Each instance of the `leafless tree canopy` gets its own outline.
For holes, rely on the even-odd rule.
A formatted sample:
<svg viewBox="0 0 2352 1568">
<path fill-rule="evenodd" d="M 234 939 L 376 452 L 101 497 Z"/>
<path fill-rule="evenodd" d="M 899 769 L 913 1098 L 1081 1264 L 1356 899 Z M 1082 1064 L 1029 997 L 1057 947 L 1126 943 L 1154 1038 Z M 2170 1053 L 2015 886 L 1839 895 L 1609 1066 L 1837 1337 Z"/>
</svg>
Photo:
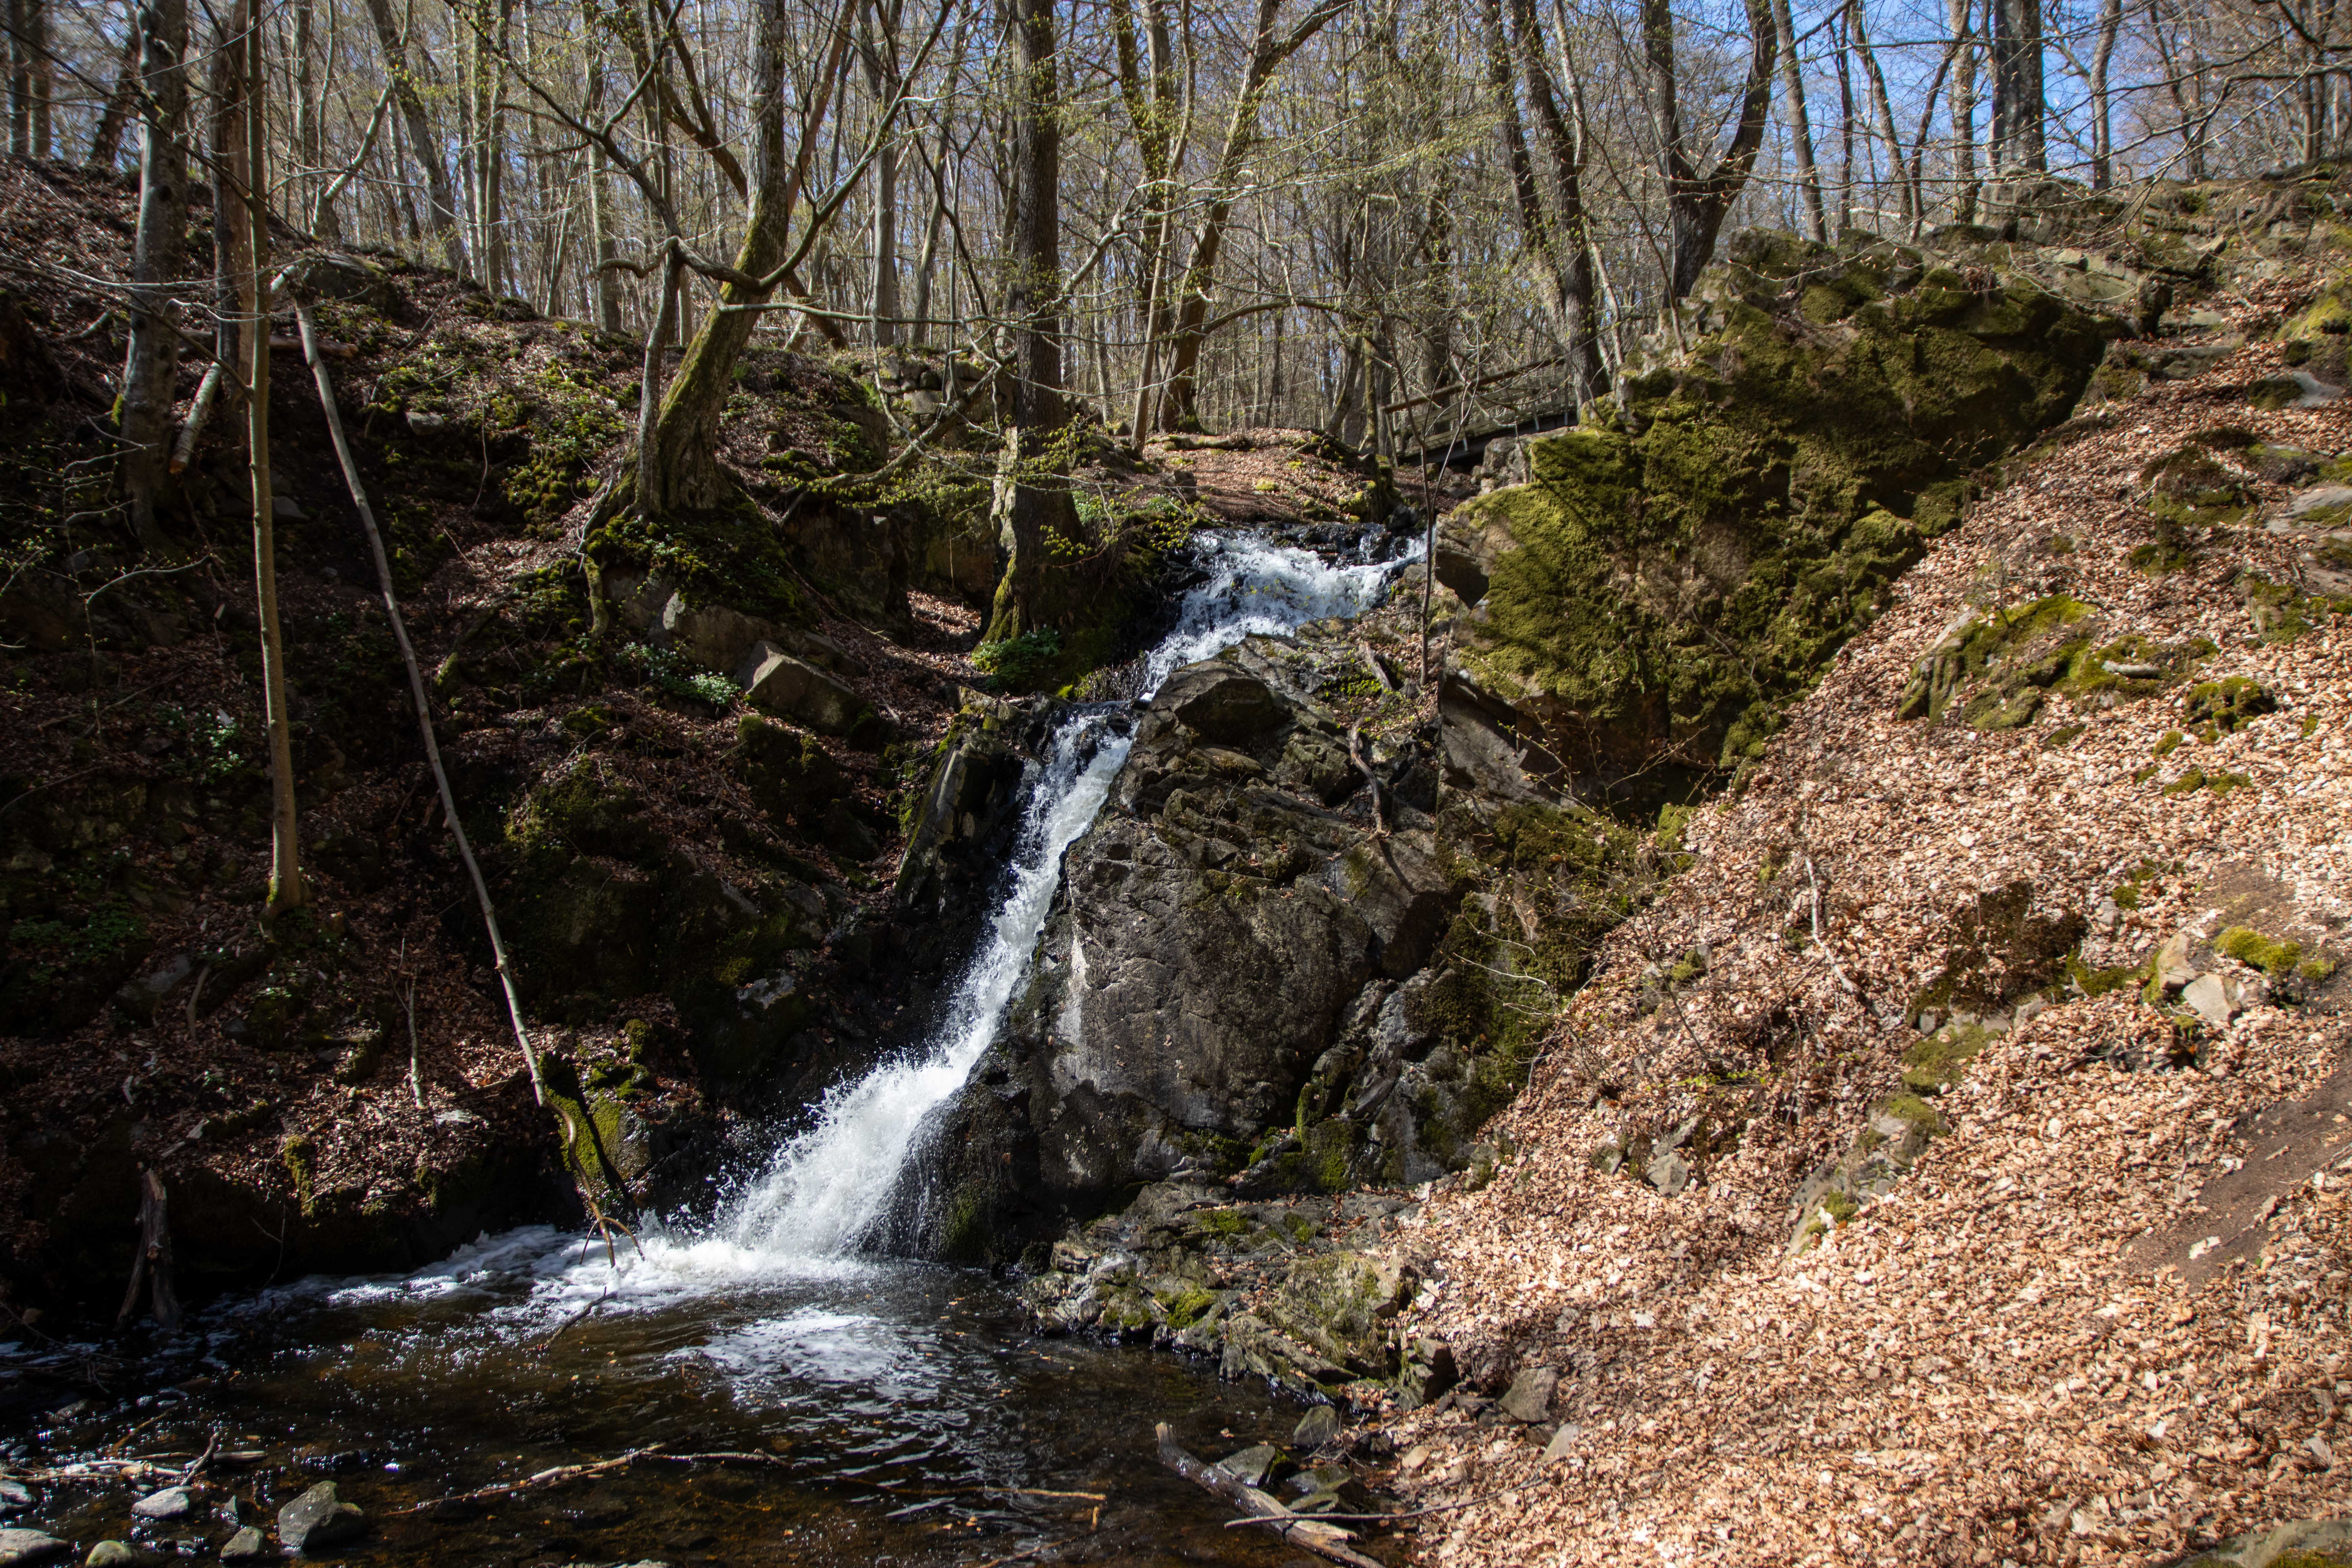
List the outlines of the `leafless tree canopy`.
<svg viewBox="0 0 2352 1568">
<path fill-rule="evenodd" d="M 974 353 L 1013 372 L 1016 426 L 1087 416 L 1126 432 L 1285 424 L 1397 452 L 1494 411 L 1565 410 L 1598 392 L 1664 300 L 1687 289 L 1728 227 L 1763 222 L 1832 239 L 1849 226 L 1904 237 L 1950 221 L 1997 222 L 2059 180 L 2097 189 L 2141 178 L 2234 175 L 2340 157 L 2352 125 L 2352 24 L 2326 0 L 260 0 L 251 7 L 172 0 L 6 0 L 10 150 L 144 176 L 149 223 L 169 234 L 207 186 L 233 205 L 244 165 L 264 166 L 276 215 L 336 246 L 383 248 L 453 268 L 545 311 L 688 345 L 649 445 L 652 505 L 706 501 L 715 393 L 754 338 Z M 153 468 L 169 393 L 155 344 L 206 291 L 144 247 L 121 418 Z M 258 27 L 267 147 L 247 153 L 238 128 L 247 28 Z"/>
</svg>

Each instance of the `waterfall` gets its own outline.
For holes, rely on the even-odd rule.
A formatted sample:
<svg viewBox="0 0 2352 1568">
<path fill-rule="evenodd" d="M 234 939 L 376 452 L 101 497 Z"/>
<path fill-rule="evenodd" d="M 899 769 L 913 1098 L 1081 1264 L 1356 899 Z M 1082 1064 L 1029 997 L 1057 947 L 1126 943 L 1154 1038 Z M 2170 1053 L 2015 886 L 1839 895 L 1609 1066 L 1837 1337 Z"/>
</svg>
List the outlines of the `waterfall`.
<svg viewBox="0 0 2352 1568">
<path fill-rule="evenodd" d="M 811 1268 L 852 1253 L 881 1223 L 932 1114 L 961 1089 L 977 1058 L 988 1048 L 1030 967 L 1036 943 L 1059 889 L 1064 852 L 1094 822 L 1131 743 L 1122 714 L 1096 708 L 1077 710 L 1065 721 L 1030 779 L 1030 793 L 1006 889 L 929 1044 L 834 1089 L 820 1101 L 814 1122 L 774 1152 L 763 1171 L 724 1210 L 703 1242 L 686 1244 L 686 1253 L 720 1254 L 736 1268 L 761 1260 L 788 1267 Z M 1209 578 L 1186 595 L 1173 629 L 1144 658 L 1142 690 L 1148 698 L 1177 669 L 1254 636 L 1284 634 L 1317 619 L 1359 615 L 1375 603 L 1401 562 L 1342 566 L 1247 535 L 1211 533 L 1197 542 Z"/>
</svg>

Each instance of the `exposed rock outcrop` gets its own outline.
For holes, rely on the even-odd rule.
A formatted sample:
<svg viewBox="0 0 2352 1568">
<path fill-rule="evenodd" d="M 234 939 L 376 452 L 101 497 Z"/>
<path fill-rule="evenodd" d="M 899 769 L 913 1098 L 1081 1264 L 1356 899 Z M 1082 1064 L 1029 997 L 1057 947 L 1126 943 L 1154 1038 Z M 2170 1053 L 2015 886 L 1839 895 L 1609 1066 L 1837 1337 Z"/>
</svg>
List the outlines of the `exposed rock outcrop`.
<svg viewBox="0 0 2352 1568">
<path fill-rule="evenodd" d="M 1959 248 L 1942 254 L 1872 240 L 1832 249 L 1768 231 L 1747 232 L 1685 303 L 1649 368 L 1630 367 L 1618 390 L 1574 430 L 1524 445 L 1528 481 L 1480 497 L 1446 520 L 1436 561 L 1440 578 L 1465 602 L 1462 696 L 1449 704 L 1470 728 L 1501 731 L 1527 776 L 1580 798 L 1675 799 L 1696 773 L 1754 755 L 1787 699 L 1807 688 L 1846 638 L 1879 614 L 1888 584 L 1960 514 L 1969 473 L 2069 415 L 2122 322 L 2030 274 L 2031 248 L 1948 236 Z M 1465 758 L 1458 773 L 1487 777 Z"/>
</svg>

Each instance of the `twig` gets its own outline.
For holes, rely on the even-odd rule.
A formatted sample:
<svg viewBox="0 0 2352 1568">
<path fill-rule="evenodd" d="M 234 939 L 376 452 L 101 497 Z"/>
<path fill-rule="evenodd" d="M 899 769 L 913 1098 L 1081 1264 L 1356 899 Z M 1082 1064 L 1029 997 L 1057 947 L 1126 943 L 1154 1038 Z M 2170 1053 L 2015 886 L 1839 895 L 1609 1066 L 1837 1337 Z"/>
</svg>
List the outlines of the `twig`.
<svg viewBox="0 0 2352 1568">
<path fill-rule="evenodd" d="M 182 1486 L 189 1485 L 209 1465 L 218 1452 L 220 1442 L 220 1427 L 215 1426 L 211 1431 L 204 1449 L 178 1478 Z"/>
<path fill-rule="evenodd" d="M 1510 1487 L 1470 1499 L 1409 1510 L 1378 1513 L 1319 1513 L 1304 1517 L 1328 1522 L 1364 1523 L 1382 1523 L 1406 1521 L 1463 1510 L 1502 1498 L 1540 1484 L 1549 1478 L 1538 1475 Z M 1231 1529 L 1281 1522 L 1268 1517 L 1246 1517 L 1227 1521 L 1224 1528 Z"/>
<path fill-rule="evenodd" d="M 1277 1528 L 1286 1541 L 1353 1568 L 1381 1568 L 1374 1560 L 1351 1550 L 1342 1542 L 1354 1539 L 1350 1532 L 1315 1518 L 1297 1514 L 1271 1496 L 1239 1480 L 1229 1472 L 1205 1464 L 1181 1447 L 1168 1424 L 1160 1423 L 1155 1427 L 1159 1458 L 1164 1466 L 1250 1513 Z"/>
<path fill-rule="evenodd" d="M 402 1515 L 431 1511 L 454 1505 L 518 1493 L 525 1490 L 624 1468 L 638 1458 L 658 1456 L 657 1447 L 631 1450 L 616 1458 L 585 1464 L 553 1467 L 517 1482 L 496 1485 L 446 1498 L 432 1500 L 387 1512 Z"/>
<path fill-rule="evenodd" d="M 1361 729 L 1360 725 L 1351 727 L 1349 738 L 1349 752 L 1351 762 L 1363 775 L 1370 787 L 1372 809 L 1375 825 L 1374 839 L 1384 839 L 1389 836 L 1383 811 L 1379 779 L 1364 755 L 1360 745 Z"/>
<path fill-rule="evenodd" d="M 596 1312 L 610 1297 L 609 1288 L 604 1295 L 570 1316 L 536 1347 L 537 1351 L 543 1352 L 551 1347 L 562 1334 L 579 1322 Z"/>
<path fill-rule="evenodd" d="M 331 438 L 373 553 L 391 625 L 407 670 L 426 757 L 440 791 L 445 815 L 479 903 L 516 1038 L 528 1068 L 537 1101 L 543 1106 L 549 1100 L 538 1058 L 523 1020 L 521 1005 L 489 894 L 456 807 L 453 789 L 441 759 L 425 686 L 398 605 L 394 578 L 374 515 L 348 443 L 326 363 L 319 350 L 314 323 L 309 307 L 297 297 L 295 306 L 304 353 L 312 369 Z"/>
<path fill-rule="evenodd" d="M 1819 884 L 1811 857 L 1808 853 L 1803 858 L 1811 892 L 1811 934 L 1815 945 L 1828 960 L 1843 990 L 1850 995 L 1858 994 L 1855 986 L 1823 938 L 1822 897 Z"/>
</svg>

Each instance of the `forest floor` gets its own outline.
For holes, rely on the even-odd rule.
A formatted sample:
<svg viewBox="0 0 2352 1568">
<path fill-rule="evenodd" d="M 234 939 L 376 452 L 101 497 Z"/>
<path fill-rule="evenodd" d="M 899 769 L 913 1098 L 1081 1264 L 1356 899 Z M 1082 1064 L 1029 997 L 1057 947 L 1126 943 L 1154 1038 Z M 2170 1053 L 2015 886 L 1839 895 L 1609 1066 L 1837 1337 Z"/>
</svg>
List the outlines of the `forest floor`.
<svg viewBox="0 0 2352 1568">
<path fill-rule="evenodd" d="M 1465 1373 L 1460 1393 L 1372 1424 L 1399 1456 L 1381 1484 L 1445 1513 L 1419 1526 L 1431 1563 L 2153 1563 L 2252 1527 L 2352 1509 L 2352 1085 L 2343 963 L 2352 935 L 2352 626 L 2314 596 L 2352 490 L 2313 484 L 2313 468 L 2352 447 L 2352 403 L 2262 411 L 2247 390 L 2280 370 L 2276 347 L 2255 344 L 2189 381 L 2160 384 L 2053 433 L 1897 586 L 1890 612 L 1847 647 L 1761 761 L 1686 828 L 1689 868 L 1611 938 L 1524 1093 L 1489 1134 L 1517 1150 L 1482 1190 L 1440 1185 L 1399 1245 L 1431 1280 L 1402 1330 L 1450 1342 Z M 2014 659 L 2088 637 L 2108 678 L 2054 687 L 2011 729 L 1896 717 L 1904 691 L 1957 637 L 2042 605 Z M 2252 508 L 2237 528 L 2162 522 L 2151 471 L 2192 447 L 2219 461 Z M 1807 1174 L 1899 1145 L 1917 1162 L 1880 1194 L 1796 1208 Z M 2057 1002 L 2053 952 L 2075 942 L 2071 972 L 2098 994 Z M 2124 646 L 2182 672 L 2137 687 Z M 2222 305 L 2239 329 L 2263 314 L 2242 298 Z M 2000 1001 L 1954 999 L 1953 974 Z"/>
</svg>

